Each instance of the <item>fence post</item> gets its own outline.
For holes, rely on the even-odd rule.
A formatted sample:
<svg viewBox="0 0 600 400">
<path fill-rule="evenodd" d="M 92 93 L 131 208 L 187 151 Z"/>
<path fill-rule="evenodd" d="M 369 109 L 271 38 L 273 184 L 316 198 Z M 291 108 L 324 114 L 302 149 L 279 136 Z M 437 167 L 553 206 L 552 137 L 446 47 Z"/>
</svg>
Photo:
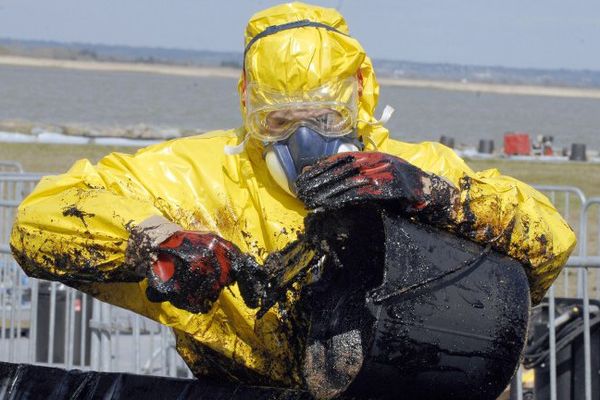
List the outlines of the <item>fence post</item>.
<svg viewBox="0 0 600 400">
<path fill-rule="evenodd" d="M 90 328 L 92 333 L 91 338 L 91 358 L 90 363 L 93 370 L 99 371 L 101 367 L 100 361 L 101 357 L 100 340 L 101 331 L 100 333 L 101 315 L 102 311 L 100 305 L 100 301 L 94 298 L 93 301 L 92 314 L 92 318 L 90 322 L 92 323 L 93 327 Z"/>
<path fill-rule="evenodd" d="M 583 296 L 584 330 L 583 334 L 584 342 L 584 348 L 585 400 L 592 400 L 591 385 L 591 345 L 590 330 L 589 307 L 589 303 L 588 282 L 587 278 L 588 268 L 581 268 L 582 274 Z M 580 249 L 583 257 L 587 257 L 587 238 L 588 228 L 587 224 L 588 218 L 588 211 L 592 204 L 598 204 L 598 199 L 589 199 L 582 208 L 580 226 L 582 233 L 582 237 Z"/>
</svg>

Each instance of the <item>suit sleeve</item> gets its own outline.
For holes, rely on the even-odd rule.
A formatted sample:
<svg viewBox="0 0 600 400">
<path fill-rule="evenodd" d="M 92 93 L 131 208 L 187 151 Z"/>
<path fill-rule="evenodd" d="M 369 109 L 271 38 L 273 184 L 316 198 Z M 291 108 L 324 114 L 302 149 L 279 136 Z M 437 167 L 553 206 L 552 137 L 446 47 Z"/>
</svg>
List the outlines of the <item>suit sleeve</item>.
<svg viewBox="0 0 600 400">
<path fill-rule="evenodd" d="M 19 206 L 11 235 L 11 246 L 14 256 L 29 276 L 72 283 L 79 282 L 138 281 L 133 269 L 123 264 L 130 228 L 152 215 L 162 215 L 163 211 L 149 192 L 145 190 L 142 183 L 126 175 L 124 170 L 94 167 L 86 159 L 76 163 L 65 175 L 44 177 L 35 189 Z"/>
<path fill-rule="evenodd" d="M 168 303 L 151 303 L 145 295 L 147 280 L 141 278 L 134 265 L 129 265 L 124 261 L 132 227 L 154 216 L 160 216 L 194 230 L 195 224 L 190 215 L 182 213 L 173 197 L 155 195 L 165 183 L 158 180 L 156 171 L 152 170 L 152 165 L 161 163 L 165 156 L 157 151 L 145 149 L 142 153 L 131 155 L 114 153 L 106 157 L 95 167 L 87 160 L 78 161 L 66 174 L 44 177 L 34 190 L 19 206 L 11 234 L 11 249 L 17 261 L 29 276 L 42 279 L 59 281 L 110 303 L 139 313 L 157 321 L 184 331 L 191 329 L 186 323 L 189 319 L 185 311 L 177 309 Z M 173 168 L 183 169 L 183 161 L 172 157 Z"/>
<path fill-rule="evenodd" d="M 575 234 L 555 208 L 544 195 L 530 186 L 513 178 L 502 175 L 495 169 L 475 173 L 451 149 L 436 143 L 426 143 L 403 146 L 397 142 L 390 141 L 388 149 L 391 153 L 403 158 L 426 171 L 447 178 L 460 190 L 460 201 L 450 228 L 460 234 L 482 244 L 491 244 L 494 249 L 515 258 L 523 264 L 530 282 L 532 301 L 535 304 L 539 303 L 560 272 L 576 244 Z"/>
</svg>

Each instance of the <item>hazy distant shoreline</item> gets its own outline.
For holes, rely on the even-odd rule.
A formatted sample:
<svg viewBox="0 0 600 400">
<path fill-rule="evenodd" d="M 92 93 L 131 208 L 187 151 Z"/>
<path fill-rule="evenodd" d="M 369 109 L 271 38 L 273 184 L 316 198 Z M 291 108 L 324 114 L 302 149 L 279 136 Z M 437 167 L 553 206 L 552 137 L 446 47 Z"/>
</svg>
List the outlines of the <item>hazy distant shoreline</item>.
<svg viewBox="0 0 600 400">
<path fill-rule="evenodd" d="M 157 64 L 88 61 L 74 60 L 65 60 L 1 55 L 0 60 L 0 65 L 45 68 L 54 68 L 93 71 L 145 73 L 177 76 L 200 77 L 215 77 L 237 79 L 240 73 L 239 69 L 223 67 L 193 67 Z M 600 99 L 600 89 L 586 89 L 565 87 L 497 84 L 448 81 L 413 79 L 379 78 L 380 85 L 413 88 L 423 88 L 452 91 L 473 92 L 515 95 L 542 96 L 574 98 Z"/>
</svg>

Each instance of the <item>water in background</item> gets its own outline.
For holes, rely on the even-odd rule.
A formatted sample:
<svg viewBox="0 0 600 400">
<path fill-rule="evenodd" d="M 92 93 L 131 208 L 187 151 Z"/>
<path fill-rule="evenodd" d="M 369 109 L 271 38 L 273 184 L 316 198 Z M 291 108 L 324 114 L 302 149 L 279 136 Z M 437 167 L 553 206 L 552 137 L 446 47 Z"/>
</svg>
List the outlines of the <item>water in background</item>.
<svg viewBox="0 0 600 400">
<path fill-rule="evenodd" d="M 144 124 L 161 127 L 176 127 L 206 130 L 232 128 L 241 124 L 235 79 L 173 76 L 139 73 L 65 70 L 61 69 L 0 66 L 0 119 L 20 119 L 57 124 L 70 123 L 86 123 L 105 126 Z M 501 146 L 503 133 L 507 131 L 525 131 L 530 133 L 554 136 L 557 146 L 567 146 L 574 142 L 586 143 L 591 149 L 600 149 L 600 99 L 587 99 L 490 94 L 385 86 L 381 88 L 380 109 L 386 104 L 392 105 L 397 111 L 387 126 L 395 137 L 407 141 L 438 140 L 441 135 L 453 136 L 457 143 L 476 146 L 479 139 L 495 139 L 497 147 Z"/>
</svg>

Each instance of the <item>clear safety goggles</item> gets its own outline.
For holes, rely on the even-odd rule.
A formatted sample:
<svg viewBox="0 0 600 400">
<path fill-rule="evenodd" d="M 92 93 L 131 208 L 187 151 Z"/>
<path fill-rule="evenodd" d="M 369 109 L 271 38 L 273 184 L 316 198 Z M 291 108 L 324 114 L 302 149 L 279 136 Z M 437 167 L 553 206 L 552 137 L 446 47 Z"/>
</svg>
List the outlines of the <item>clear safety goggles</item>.
<svg viewBox="0 0 600 400">
<path fill-rule="evenodd" d="M 355 77 L 329 83 L 313 90 L 290 94 L 275 90 L 250 82 L 246 88 L 246 129 L 254 137 L 265 142 L 273 142 L 286 139 L 300 126 L 306 126 L 325 136 L 332 137 L 343 136 L 353 131 L 357 121 L 358 109 L 358 83 Z"/>
</svg>

